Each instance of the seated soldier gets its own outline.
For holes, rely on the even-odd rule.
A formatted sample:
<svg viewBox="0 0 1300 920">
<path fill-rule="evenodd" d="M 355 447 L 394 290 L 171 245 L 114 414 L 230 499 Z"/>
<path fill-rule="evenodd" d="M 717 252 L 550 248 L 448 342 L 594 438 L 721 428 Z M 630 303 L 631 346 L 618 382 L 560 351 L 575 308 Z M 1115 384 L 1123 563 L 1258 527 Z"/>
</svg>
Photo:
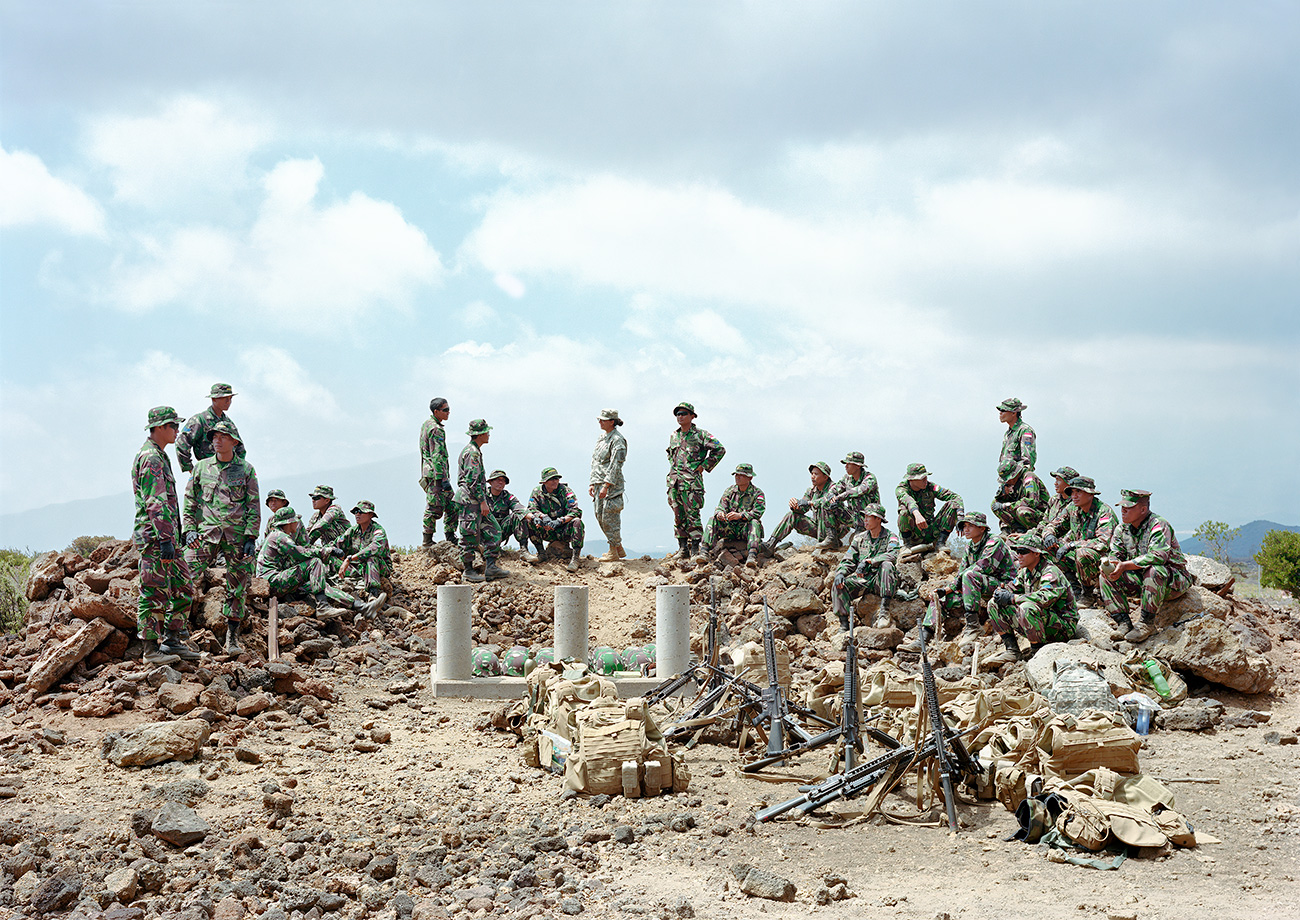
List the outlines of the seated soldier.
<svg viewBox="0 0 1300 920">
<path fill-rule="evenodd" d="M 717 551 L 725 540 L 746 540 L 747 546 L 746 566 L 757 567 L 757 554 L 762 547 L 763 531 L 761 519 L 765 511 L 765 496 L 761 489 L 752 485 L 754 470 L 751 464 L 741 463 L 734 470 L 734 484 L 725 490 L 712 517 L 707 521 L 704 531 L 704 544 L 709 552 Z"/>
<path fill-rule="evenodd" d="M 989 621 L 1004 643 L 1004 647 L 984 661 L 991 668 L 1022 659 L 1017 636 L 1022 633 L 1029 641 L 1031 656 L 1048 643 L 1069 641 L 1074 638 L 1078 619 L 1076 601 L 1063 573 L 1046 552 L 1040 537 L 1033 532 L 1010 537 L 1019 570 L 1011 586 L 1000 586 L 994 592 L 988 608 Z"/>
<path fill-rule="evenodd" d="M 572 573 L 578 570 L 585 533 L 582 513 L 573 490 L 561 481 L 561 476 L 555 468 L 549 467 L 542 471 L 539 483 L 531 493 L 526 514 L 529 537 L 538 549 L 537 557 L 526 557 L 526 561 L 535 562 L 544 557 L 546 541 L 568 541 L 572 554 L 566 569 Z"/>
<path fill-rule="evenodd" d="M 285 505 L 275 511 L 270 520 L 272 528 L 258 555 L 256 572 L 258 577 L 266 579 L 273 594 L 285 601 L 298 594 L 307 596 L 317 607 L 332 605 L 358 611 L 360 616 L 368 616 L 378 609 L 380 600 L 373 600 L 368 603 L 354 598 L 329 581 L 327 570 L 322 560 L 325 556 L 341 556 L 343 551 L 336 547 L 307 546 L 297 541 L 296 534 L 301 528 L 300 518 L 289 505 Z"/>
<path fill-rule="evenodd" d="M 526 508 L 505 486 L 511 481 L 503 470 L 493 470 L 488 479 L 488 503 L 490 512 L 500 528 L 503 548 L 507 539 L 512 536 L 518 541 L 522 551 L 526 553 L 528 548 L 528 532 L 525 520 Z"/>
<path fill-rule="evenodd" d="M 820 524 L 826 520 L 825 509 L 831 488 L 830 467 L 825 461 L 818 461 L 808 467 L 812 484 L 805 492 L 802 498 L 789 500 L 789 510 L 775 528 L 766 546 L 772 552 L 792 531 L 821 540 L 829 536 L 821 528 Z M 832 545 L 840 546 L 838 537 Z"/>
<path fill-rule="evenodd" d="M 965 625 L 957 640 L 962 651 L 973 647 L 978 639 L 981 624 L 979 615 L 981 606 L 990 598 L 997 587 L 1011 582 L 1015 574 L 1015 566 L 1008 548 L 1002 537 L 991 534 L 985 514 L 978 512 L 968 512 L 961 518 L 961 533 L 969 542 L 961 558 L 955 580 L 951 587 L 940 588 L 927 608 L 919 629 L 926 630 L 926 642 L 933 637 L 943 615 L 961 610 Z M 900 651 L 920 652 L 919 638 L 898 647 Z"/>
<path fill-rule="evenodd" d="M 1019 461 L 1005 460 L 999 464 L 998 475 L 1001 485 L 991 505 L 991 509 L 1001 523 L 1004 534 L 1022 533 L 1036 528 L 1041 521 L 1049 503 L 1046 490 L 1042 482 L 1032 470 L 1027 470 Z"/>
<path fill-rule="evenodd" d="M 850 629 L 850 611 L 853 597 L 867 593 L 874 593 L 881 599 L 873 626 L 877 628 L 886 628 L 892 625 L 887 605 L 897 590 L 895 570 L 901 546 L 897 537 L 883 525 L 886 519 L 883 506 L 877 502 L 867 506 L 865 510 L 864 529 L 854 537 L 845 555 L 835 571 L 832 595 L 833 608 L 838 617 L 842 630 Z"/>
<path fill-rule="evenodd" d="M 962 517 L 964 509 L 963 498 L 956 492 L 928 480 L 928 471 L 923 463 L 912 463 L 907 467 L 906 479 L 897 486 L 896 494 L 899 504 L 899 534 L 906 548 L 930 543 L 936 551 L 946 544 L 949 535 Z M 940 501 L 946 502 L 942 507 L 937 507 Z"/>
<path fill-rule="evenodd" d="M 1142 642 L 1153 634 L 1156 612 L 1161 604 L 1184 594 L 1193 583 L 1173 528 L 1166 520 L 1150 511 L 1149 504 L 1150 493 L 1142 490 L 1121 490 L 1121 522 L 1115 528 L 1108 551 L 1108 558 L 1102 561 L 1099 586 L 1101 597 L 1108 612 L 1119 625 L 1130 630 L 1123 638 L 1130 643 Z M 1133 624 L 1129 614 L 1128 595 L 1137 595 L 1139 599 L 1138 623 Z"/>
<path fill-rule="evenodd" d="M 264 502 L 270 512 L 265 529 L 263 543 L 265 539 L 275 528 L 271 520 L 277 510 L 289 506 L 289 502 L 283 490 L 276 489 L 268 493 Z M 300 526 L 293 531 L 293 537 L 296 542 L 305 545 L 305 529 Z"/>
<path fill-rule="evenodd" d="M 336 502 L 332 487 L 325 485 L 318 485 L 309 494 L 315 511 L 306 526 L 306 541 L 308 545 L 341 546 L 342 541 L 350 526 L 343 510 Z"/>
<path fill-rule="evenodd" d="M 375 610 L 380 608 L 388 596 L 382 590 L 381 578 L 391 575 L 393 569 L 390 549 L 385 530 L 376 520 L 377 516 L 373 503 L 367 500 L 361 500 L 351 510 L 356 522 L 345 534 L 341 542 L 341 548 L 344 554 L 339 572 L 340 578 L 351 569 L 362 585 L 366 596 L 378 599 Z"/>
<path fill-rule="evenodd" d="M 851 539 L 851 535 L 864 526 L 863 518 L 867 505 L 880 502 L 877 478 L 866 470 L 864 455 L 857 451 L 852 451 L 841 461 L 846 469 L 845 476 L 831 487 L 819 526 L 824 536 L 822 544 L 827 547 L 838 545 L 842 534 L 845 540 Z"/>
<path fill-rule="evenodd" d="M 1072 502 L 1067 515 L 1067 534 L 1056 545 L 1054 555 L 1076 593 L 1076 598 L 1096 592 L 1101 558 L 1107 551 L 1118 521 L 1110 507 L 1097 499 L 1099 493 L 1092 478 L 1079 476 L 1071 480 L 1069 489 Z"/>
<path fill-rule="evenodd" d="M 1039 524 L 1035 529 L 1043 539 L 1045 548 L 1054 551 L 1057 539 L 1066 532 L 1068 509 L 1072 506 L 1069 491 L 1069 482 L 1080 475 L 1073 467 L 1064 466 L 1052 472 L 1054 491 L 1049 497 L 1048 506 Z"/>
</svg>

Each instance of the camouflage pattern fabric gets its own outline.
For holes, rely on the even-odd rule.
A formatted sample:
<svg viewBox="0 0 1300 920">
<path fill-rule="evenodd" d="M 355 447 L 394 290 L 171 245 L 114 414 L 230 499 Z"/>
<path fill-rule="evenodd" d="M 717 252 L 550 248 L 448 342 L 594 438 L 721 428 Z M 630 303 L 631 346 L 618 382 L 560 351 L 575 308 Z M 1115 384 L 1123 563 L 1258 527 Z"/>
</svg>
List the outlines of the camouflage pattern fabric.
<svg viewBox="0 0 1300 920">
<path fill-rule="evenodd" d="M 1042 520 L 1049 503 L 1046 487 L 1034 473 L 1026 472 L 1016 480 L 1003 484 L 996 495 L 991 508 L 1002 525 L 1003 532 L 1008 534 L 1021 533 L 1035 529 Z"/>
<path fill-rule="evenodd" d="M 627 452 L 627 441 L 618 428 L 614 427 L 608 432 L 602 431 L 593 451 L 589 484 L 595 488 L 595 518 L 610 545 L 621 545 L 621 515 L 625 501 L 624 491 L 625 485 L 623 470 Z M 607 482 L 609 486 L 607 494 L 602 498 L 599 492 Z"/>
<path fill-rule="evenodd" d="M 481 514 L 479 503 L 471 504 L 458 504 L 460 514 L 459 525 L 461 536 L 461 545 L 467 559 L 472 559 L 474 551 L 481 551 L 486 563 L 495 560 L 499 555 L 503 538 L 501 530 L 494 516 Z"/>
<path fill-rule="evenodd" d="M 193 579 L 190 568 L 178 545 L 175 559 L 163 561 L 157 544 L 152 544 L 141 551 L 139 567 L 140 579 L 137 619 L 137 630 L 142 639 L 160 641 L 165 630 L 178 628 L 187 623 L 193 596 Z"/>
<path fill-rule="evenodd" d="M 1186 561 L 1171 525 L 1159 515 L 1149 513 L 1143 522 L 1134 528 L 1120 521 L 1115 527 L 1107 554 L 1121 561 L 1132 561 L 1140 567 L 1135 571 L 1126 572 L 1114 581 L 1099 579 L 1099 591 L 1105 607 L 1113 618 L 1121 619 L 1129 615 L 1128 595 L 1138 595 L 1141 618 L 1151 621 L 1160 605 L 1167 600 L 1181 596 L 1193 583 L 1186 567 Z"/>
<path fill-rule="evenodd" d="M 529 514 L 536 513 L 555 520 L 572 515 L 575 520 L 549 528 L 537 520 L 528 520 L 527 525 L 530 538 L 536 542 L 564 541 L 570 544 L 573 550 L 580 550 L 585 540 L 585 529 L 576 495 L 568 485 L 561 481 L 553 492 L 548 492 L 543 484 L 539 484 L 532 490 L 527 508 Z"/>
<path fill-rule="evenodd" d="M 225 464 L 213 456 L 201 460 L 196 464 L 185 494 L 183 522 L 185 531 L 199 534 L 200 542 L 228 541 L 233 544 L 249 539 L 256 539 L 260 532 L 261 516 L 258 481 L 253 466 L 237 455 Z"/>
<path fill-rule="evenodd" d="M 765 497 L 763 491 L 751 483 L 744 491 L 734 484 L 725 490 L 712 516 L 705 525 L 703 541 L 706 546 L 713 546 L 723 540 L 746 540 L 748 553 L 757 553 L 763 541 L 762 517 L 765 512 Z M 716 515 L 737 512 L 745 516 L 741 520 L 729 521 L 720 520 Z"/>
<path fill-rule="evenodd" d="M 158 641 L 165 629 L 174 627 L 187 619 L 193 590 L 190 570 L 183 557 L 177 488 L 170 458 L 152 439 L 146 439 L 133 461 L 132 482 L 136 510 L 132 542 L 141 555 L 140 566 L 141 581 L 137 617 L 139 635 L 146 639 Z M 172 541 L 176 559 L 162 560 L 160 546 L 162 541 Z"/>
<path fill-rule="evenodd" d="M 624 508 L 625 496 L 621 493 L 616 496 L 611 495 L 604 498 L 599 497 L 599 488 L 594 503 L 594 516 L 601 529 L 610 545 L 621 545 L 621 513 Z"/>
<path fill-rule="evenodd" d="M 1074 638 L 1078 620 L 1077 605 L 1064 573 L 1045 555 L 1041 555 L 1038 564 L 1032 569 L 1020 569 L 1011 587 L 1014 597 L 1012 603 L 1003 606 L 991 601 L 988 608 L 989 621 L 1000 635 L 1014 633 L 1022 634 L 1034 645 L 1050 642 L 1065 642 Z"/>
<path fill-rule="evenodd" d="M 805 492 L 800 500 L 800 510 L 788 510 L 773 531 L 770 539 L 771 545 L 776 546 L 793 531 L 819 540 L 824 538 L 827 534 L 822 525 L 826 520 L 825 510 L 829 500 L 832 484 L 828 481 L 820 488 L 811 485 Z M 842 535 L 843 531 L 838 531 L 837 536 Z"/>
<path fill-rule="evenodd" d="M 864 469 L 861 476 L 855 480 L 846 472 L 844 476 L 830 487 L 826 502 L 819 510 L 818 527 L 823 534 L 835 533 L 839 537 L 849 532 L 862 529 L 865 508 L 869 505 L 880 501 L 878 482 L 875 475 Z"/>
<path fill-rule="evenodd" d="M 999 465 L 1003 462 L 1009 460 L 1020 463 L 1027 472 L 1032 472 L 1036 465 L 1036 436 L 1034 430 L 1019 417 L 1010 425 L 1005 433 L 999 458 Z"/>
<path fill-rule="evenodd" d="M 938 597 L 944 614 L 975 613 L 998 587 L 1011 583 L 1016 575 L 1015 561 L 1005 541 L 987 530 L 981 540 L 969 543 L 962 555 L 953 589 Z M 929 604 L 923 619 L 924 625 L 933 627 L 934 604 Z"/>
<path fill-rule="evenodd" d="M 309 547 L 295 541 L 286 531 L 276 528 L 268 537 L 258 554 L 256 565 L 257 576 L 266 579 L 275 595 L 283 599 L 299 592 L 315 596 L 324 594 L 339 607 L 352 608 L 354 599 L 350 595 L 328 582 L 327 569 L 321 558 L 324 549 L 320 547 Z"/>
<path fill-rule="evenodd" d="M 894 596 L 896 591 L 896 568 L 901 547 L 900 539 L 887 528 L 882 526 L 879 536 L 873 537 L 869 531 L 864 529 L 856 535 L 835 571 L 837 582 L 832 591 L 832 607 L 837 616 L 846 615 L 855 596 L 871 593 L 883 598 Z"/>
<path fill-rule="evenodd" d="M 350 527 L 342 541 L 343 552 L 351 559 L 347 573 L 357 577 L 373 597 L 381 592 L 381 578 L 392 575 L 393 567 L 389 543 L 384 529 L 377 520 L 371 520 L 370 525 L 364 530 L 357 525 Z"/>
<path fill-rule="evenodd" d="M 1110 506 L 1095 498 L 1092 507 L 1087 513 L 1071 503 L 1067 516 L 1068 533 L 1058 549 L 1061 554 L 1059 565 L 1082 586 L 1095 588 L 1098 583 L 1100 560 L 1107 553 L 1115 529 L 1119 524 L 1119 518 Z"/>
<path fill-rule="evenodd" d="M 210 406 L 189 418 L 181 428 L 176 441 L 176 449 L 182 471 L 189 472 L 193 469 L 197 461 L 211 457 L 214 453 L 211 443 L 212 427 L 219 421 L 225 421 L 234 428 L 239 439 L 235 446 L 235 455 L 242 458 L 246 456 L 246 448 L 235 424 L 227 412 L 218 416 L 214 407 Z"/>
<path fill-rule="evenodd" d="M 242 555 L 244 539 L 230 540 L 222 538 L 215 542 L 201 539 L 192 547 L 186 547 L 185 559 L 192 572 L 196 588 L 201 582 L 203 577 L 218 557 L 224 557 L 226 564 L 225 588 L 226 596 L 223 606 L 223 614 L 226 620 L 242 621 L 245 615 L 245 597 L 252 575 L 255 557 L 251 555 Z"/>
<path fill-rule="evenodd" d="M 525 507 L 514 494 L 504 488 L 499 495 L 492 495 L 490 491 L 487 499 L 491 513 L 495 520 L 502 535 L 502 542 L 511 537 L 517 539 L 522 547 L 527 548 L 528 531 L 524 518 L 526 511 Z"/>
<path fill-rule="evenodd" d="M 898 520 L 899 534 L 905 546 L 913 546 L 923 543 L 944 542 L 964 513 L 963 499 L 959 494 L 928 479 L 925 487 L 918 491 L 912 490 L 908 480 L 904 480 L 896 487 L 896 497 L 899 503 Z M 926 529 L 919 528 L 914 519 L 914 515 L 919 510 L 927 523 Z M 942 507 L 938 507 L 938 501 L 946 502 Z"/>
<path fill-rule="evenodd" d="M 446 518 L 446 532 L 450 535 L 455 533 L 457 511 L 454 502 L 445 429 L 441 421 L 432 416 L 423 423 L 420 434 L 421 464 L 420 484 L 426 495 L 426 506 L 423 519 L 423 530 L 432 533 L 438 520 Z"/>
<path fill-rule="evenodd" d="M 336 503 L 331 503 L 324 509 L 315 511 L 306 526 L 306 541 L 309 545 L 334 546 L 341 546 L 344 537 L 351 525 L 341 506 Z"/>
<path fill-rule="evenodd" d="M 679 427 L 672 433 L 667 451 L 670 467 L 667 477 L 667 497 L 674 514 L 674 534 L 677 539 L 702 540 L 703 532 L 700 512 L 704 504 L 703 474 L 714 469 L 725 454 L 725 448 L 712 434 L 692 424 L 684 433 Z"/>
<path fill-rule="evenodd" d="M 1068 514 L 1073 505 L 1069 497 L 1057 495 L 1053 489 L 1050 494 L 1047 507 L 1038 525 L 1033 529 L 1041 536 L 1045 536 L 1049 533 L 1059 538 L 1065 533 L 1068 527 Z"/>
</svg>

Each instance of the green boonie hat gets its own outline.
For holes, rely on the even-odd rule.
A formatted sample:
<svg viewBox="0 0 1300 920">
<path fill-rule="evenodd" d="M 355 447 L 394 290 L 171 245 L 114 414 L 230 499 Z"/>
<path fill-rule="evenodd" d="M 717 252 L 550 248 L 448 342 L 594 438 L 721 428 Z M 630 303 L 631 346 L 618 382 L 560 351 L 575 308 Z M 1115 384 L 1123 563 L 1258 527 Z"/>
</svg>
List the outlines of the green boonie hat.
<svg viewBox="0 0 1300 920">
<path fill-rule="evenodd" d="M 831 475 L 831 469 L 828 463 L 824 461 L 819 461 L 808 466 L 809 471 L 816 469 L 822 471 L 829 479 Z"/>
<path fill-rule="evenodd" d="M 1017 478 L 1023 471 L 1023 465 L 1018 461 L 1008 459 L 1001 462 L 998 467 L 997 473 L 998 477 L 1001 482 L 1009 482 Z"/>
<path fill-rule="evenodd" d="M 299 517 L 292 507 L 287 505 L 272 513 L 270 520 L 270 524 L 274 527 L 279 527 L 297 521 L 301 521 Z"/>
<path fill-rule="evenodd" d="M 1018 553 L 1031 552 L 1040 553 L 1044 553 L 1046 549 L 1039 534 L 1031 531 L 1016 536 L 1011 542 L 1012 550 Z"/>
<path fill-rule="evenodd" d="M 693 416 L 697 414 L 692 404 L 688 402 L 679 402 L 674 408 L 674 415 L 680 409 L 687 409 Z"/>
<path fill-rule="evenodd" d="M 373 502 L 366 500 L 361 500 L 351 509 L 351 513 L 355 514 L 362 513 L 368 513 L 377 516 Z"/>
<path fill-rule="evenodd" d="M 1077 476 L 1069 481 L 1069 490 L 1073 490 L 1077 489 L 1095 495 L 1100 494 L 1092 478 L 1083 476 Z"/>
<path fill-rule="evenodd" d="M 1029 407 L 1018 398 L 1012 397 L 1002 401 L 997 407 L 998 411 L 1003 411 L 1022 412 Z"/>
<path fill-rule="evenodd" d="M 556 479 L 560 478 L 560 473 L 553 467 L 547 467 L 542 470 L 540 475 L 539 482 L 544 483 L 552 478 Z"/>
<path fill-rule="evenodd" d="M 864 516 L 874 516 L 880 518 L 882 522 L 887 520 L 885 510 L 882 504 L 878 503 L 871 503 L 864 509 Z"/>
<path fill-rule="evenodd" d="M 265 498 L 265 503 L 269 503 L 272 499 L 277 499 L 288 502 L 286 494 L 281 489 L 275 489 L 268 492 Z"/>
<path fill-rule="evenodd" d="M 215 424 L 210 431 L 213 436 L 220 434 L 224 434 L 232 438 L 237 442 L 241 442 L 242 440 L 233 424 L 231 424 L 228 420 L 222 419 Z"/>
<path fill-rule="evenodd" d="M 985 514 L 977 511 L 968 511 L 958 520 L 958 526 L 969 523 L 987 529 L 989 525 Z"/>
<path fill-rule="evenodd" d="M 230 384 L 224 383 L 214 383 L 210 389 L 209 398 L 218 398 L 237 395 Z"/>
<path fill-rule="evenodd" d="M 1079 472 L 1073 468 L 1068 466 L 1064 466 L 1051 472 L 1050 475 L 1056 478 L 1061 479 L 1068 483 L 1072 480 L 1080 476 Z"/>
<path fill-rule="evenodd" d="M 504 479 L 506 484 L 510 482 L 509 478 L 505 472 L 501 470 L 495 470 L 486 478 L 489 482 L 498 478 Z"/>
<path fill-rule="evenodd" d="M 919 462 L 909 464 L 906 471 L 905 478 L 909 480 L 916 479 L 927 478 L 929 474 L 924 464 Z"/>
<path fill-rule="evenodd" d="M 1129 507 L 1149 501 L 1151 493 L 1149 491 L 1132 489 L 1125 489 L 1120 491 L 1121 501 L 1116 504 L 1120 507 Z"/>
<path fill-rule="evenodd" d="M 319 485 L 309 492 L 309 498 L 325 498 L 332 501 L 335 497 L 332 487 L 325 485 Z"/>
<path fill-rule="evenodd" d="M 181 420 L 178 415 L 175 409 L 169 406 L 158 406 L 149 410 L 147 417 L 147 429 L 151 430 L 156 427 L 160 427 L 170 423 L 181 424 Z"/>
<path fill-rule="evenodd" d="M 492 427 L 483 419 L 475 419 L 470 422 L 467 432 L 471 437 L 480 435 L 491 431 Z"/>
<path fill-rule="evenodd" d="M 624 423 L 619 416 L 618 410 L 614 409 L 602 409 L 599 416 L 599 420 L 607 420 L 614 421 L 618 427 L 624 424 Z"/>
<path fill-rule="evenodd" d="M 865 467 L 865 458 L 863 453 L 859 451 L 850 451 L 841 462 L 843 464 L 855 464 Z"/>
<path fill-rule="evenodd" d="M 739 463 L 733 472 L 733 475 L 740 474 L 752 478 L 755 476 L 754 467 L 749 463 Z"/>
</svg>

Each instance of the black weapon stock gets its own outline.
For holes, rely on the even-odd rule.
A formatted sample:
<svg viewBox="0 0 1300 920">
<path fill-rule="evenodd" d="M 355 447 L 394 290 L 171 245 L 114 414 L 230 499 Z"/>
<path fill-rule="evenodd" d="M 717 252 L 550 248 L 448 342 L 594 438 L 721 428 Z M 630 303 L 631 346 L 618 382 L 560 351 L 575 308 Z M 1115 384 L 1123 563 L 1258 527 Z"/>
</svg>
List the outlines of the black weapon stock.
<svg viewBox="0 0 1300 920">
<path fill-rule="evenodd" d="M 957 832 L 956 798 L 952 780 L 953 769 L 948 751 L 945 746 L 943 717 L 939 705 L 933 672 L 929 662 L 924 629 L 920 629 L 921 667 L 927 708 L 932 730 L 932 743 L 939 769 L 946 813 L 950 831 Z"/>
</svg>

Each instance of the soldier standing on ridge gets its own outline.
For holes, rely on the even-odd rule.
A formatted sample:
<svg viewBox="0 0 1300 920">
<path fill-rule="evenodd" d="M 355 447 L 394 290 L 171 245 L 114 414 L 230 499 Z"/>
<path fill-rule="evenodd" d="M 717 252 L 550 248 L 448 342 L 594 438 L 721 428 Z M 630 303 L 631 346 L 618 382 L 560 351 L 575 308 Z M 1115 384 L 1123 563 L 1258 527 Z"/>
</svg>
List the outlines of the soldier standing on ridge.
<svg viewBox="0 0 1300 920">
<path fill-rule="evenodd" d="M 667 451 L 670 467 L 667 477 L 668 502 L 674 513 L 674 531 L 679 547 L 679 556 L 684 559 L 699 552 L 703 531 L 700 512 L 704 504 L 703 473 L 712 471 L 725 455 L 725 447 L 710 433 L 694 425 L 696 414 L 692 404 L 682 401 L 673 409 L 679 428 L 671 434 Z"/>
<path fill-rule="evenodd" d="M 589 494 L 595 503 L 595 517 L 609 543 L 609 549 L 600 559 L 607 561 L 615 561 L 627 557 L 621 542 L 621 512 L 624 507 L 624 487 L 623 466 L 626 459 L 627 445 L 625 437 L 616 429 L 624 424 L 616 409 L 603 409 L 597 421 L 603 433 L 597 442 L 592 455 Z"/>
<path fill-rule="evenodd" d="M 1034 430 L 1022 420 L 1021 415 L 1029 407 L 1013 396 L 998 404 L 999 419 L 1008 426 L 999 457 L 999 464 L 1009 460 L 1020 462 L 1026 471 L 1031 472 L 1036 469 L 1036 436 Z"/>
<path fill-rule="evenodd" d="M 431 547 L 437 519 L 443 518 L 446 539 L 456 545 L 457 512 L 453 498 L 454 492 L 451 482 L 449 460 L 444 423 L 449 417 L 450 410 L 447 399 L 439 397 L 430 401 L 431 417 L 423 423 L 420 434 L 421 470 L 420 484 L 426 494 L 426 507 L 423 520 L 423 546 Z"/>
<path fill-rule="evenodd" d="M 182 471 L 191 472 L 196 461 L 212 456 L 214 447 L 211 442 L 214 425 L 223 420 L 233 429 L 236 442 L 236 456 L 243 457 L 247 454 L 237 428 L 226 413 L 235 394 L 230 384 L 216 383 L 210 389 L 211 405 L 186 421 L 176 441 L 177 454 Z"/>
<path fill-rule="evenodd" d="M 502 535 L 488 502 L 488 491 L 481 450 L 481 446 L 489 441 L 491 428 L 484 419 L 473 419 L 467 430 L 470 440 L 458 456 L 458 487 L 454 497 L 459 511 L 459 528 L 463 553 L 463 580 L 469 584 L 507 577 L 510 573 L 497 564 Z M 485 562 L 485 572 L 481 574 L 475 569 L 475 553 L 481 551 Z"/>
</svg>

